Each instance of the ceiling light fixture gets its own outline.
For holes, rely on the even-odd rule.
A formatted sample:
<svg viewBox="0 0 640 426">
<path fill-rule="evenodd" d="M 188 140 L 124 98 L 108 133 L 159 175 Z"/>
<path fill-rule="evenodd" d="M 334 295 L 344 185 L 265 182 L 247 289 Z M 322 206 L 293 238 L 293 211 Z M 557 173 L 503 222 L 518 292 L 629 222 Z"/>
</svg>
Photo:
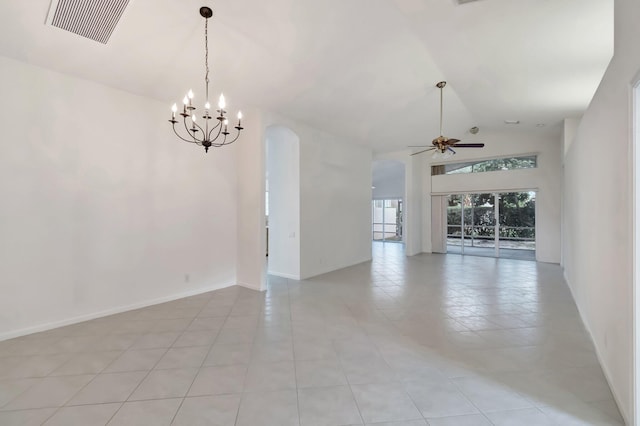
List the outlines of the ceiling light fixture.
<svg viewBox="0 0 640 426">
<path fill-rule="evenodd" d="M 457 153 L 453 148 L 480 148 L 484 147 L 484 143 L 459 143 L 460 140 L 443 136 L 443 89 L 446 85 L 446 81 L 441 81 L 436 84 L 436 86 L 440 91 L 440 136 L 432 140 L 432 146 L 414 153 L 410 154 L 411 156 L 420 154 L 429 151 L 434 151 L 432 157 L 435 159 L 447 159 Z M 417 147 L 427 147 L 425 146 L 410 146 L 410 148 Z"/>
<path fill-rule="evenodd" d="M 234 139 L 227 141 L 229 124 L 228 119 L 225 115 L 226 102 L 223 94 L 220 95 L 217 113 L 218 124 L 210 129 L 209 122 L 212 118 L 210 114 L 211 106 L 209 102 L 209 70 L 208 57 L 209 53 L 208 44 L 208 21 L 213 15 L 212 10 L 208 7 L 200 7 L 200 14 L 205 20 L 205 77 L 206 93 L 203 116 L 201 116 L 204 121 L 203 126 L 197 125 L 196 109 L 193 105 L 194 92 L 191 89 L 183 99 L 183 110 L 180 114 L 183 118 L 184 127 L 186 132 L 181 135 L 176 128 L 177 121 L 176 116 L 178 109 L 177 104 L 174 103 L 171 109 L 172 115 L 169 121 L 172 125 L 175 134 L 183 141 L 196 144 L 205 148 L 206 153 L 210 147 L 219 147 L 233 143 L 237 140 L 243 127 L 241 126 L 242 114 L 239 110 L 237 117 L 238 121 L 235 127 L 237 133 Z"/>
</svg>

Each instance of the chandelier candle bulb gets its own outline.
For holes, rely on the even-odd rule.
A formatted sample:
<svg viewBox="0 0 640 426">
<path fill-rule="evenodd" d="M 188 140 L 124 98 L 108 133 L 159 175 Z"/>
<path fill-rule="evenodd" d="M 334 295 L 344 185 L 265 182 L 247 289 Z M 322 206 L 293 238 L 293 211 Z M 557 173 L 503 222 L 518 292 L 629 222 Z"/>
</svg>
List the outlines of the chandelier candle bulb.
<svg viewBox="0 0 640 426">
<path fill-rule="evenodd" d="M 226 106 L 226 102 L 223 94 L 220 95 L 220 96 L 218 105 L 221 111 L 221 113 L 225 112 L 223 111 Z"/>
<path fill-rule="evenodd" d="M 194 95 L 193 91 L 190 89 L 187 95 L 187 96 L 189 100 L 189 106 L 192 106 L 192 102 Z"/>
<path fill-rule="evenodd" d="M 237 116 L 238 118 L 238 127 L 242 126 L 241 125 L 242 113 L 243 112 L 239 111 Z"/>
<path fill-rule="evenodd" d="M 171 110 L 172 112 L 172 120 L 175 120 L 175 115 L 177 111 L 177 105 L 174 103 L 172 106 Z"/>
</svg>

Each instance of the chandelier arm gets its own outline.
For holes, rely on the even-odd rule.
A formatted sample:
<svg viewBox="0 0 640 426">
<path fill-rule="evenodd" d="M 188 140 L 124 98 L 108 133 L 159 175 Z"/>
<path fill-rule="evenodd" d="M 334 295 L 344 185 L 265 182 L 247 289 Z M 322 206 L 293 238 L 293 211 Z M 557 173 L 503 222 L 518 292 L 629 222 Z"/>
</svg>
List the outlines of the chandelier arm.
<svg viewBox="0 0 640 426">
<path fill-rule="evenodd" d="M 184 125 L 187 135 L 189 135 L 193 138 L 194 144 L 196 140 L 196 139 L 192 132 L 189 129 L 186 122 L 186 117 L 183 117 L 183 121 Z"/>
<path fill-rule="evenodd" d="M 236 137 L 232 140 L 224 144 L 224 145 L 228 145 L 233 143 L 239 138 L 241 131 L 240 133 L 240 129 L 239 131 L 238 129 Z"/>
<path fill-rule="evenodd" d="M 189 140 L 181 136 L 177 131 L 175 127 L 175 122 L 172 127 L 173 127 L 173 130 L 177 137 L 178 137 L 182 140 L 189 143 L 196 143 L 195 141 Z"/>
<path fill-rule="evenodd" d="M 218 139 L 221 133 L 222 129 L 222 121 L 219 121 L 219 124 L 215 127 L 213 128 L 209 134 L 207 139 L 211 141 L 212 142 Z M 217 127 L 218 128 L 218 132 L 216 136 L 212 140 L 211 135 L 214 131 Z"/>
<path fill-rule="evenodd" d="M 193 125 L 202 132 L 203 136 L 203 141 L 204 139 L 205 135 L 206 137 L 206 132 L 204 130 L 200 125 L 195 122 L 193 122 Z"/>
<path fill-rule="evenodd" d="M 224 141 L 226 140 L 227 135 L 225 135 L 223 141 L 219 143 L 215 143 L 214 146 L 217 147 L 221 147 L 225 145 Z"/>
<path fill-rule="evenodd" d="M 190 130 L 187 124 L 186 119 L 188 117 L 184 117 L 183 120 L 184 126 L 187 133 L 187 134 L 191 136 L 193 140 L 193 144 L 194 143 L 202 142 L 197 138 L 196 139 L 195 133 Z"/>
<path fill-rule="evenodd" d="M 215 129 L 219 128 L 218 127 L 222 128 L 222 122 L 218 120 L 217 119 L 218 123 L 215 127 L 211 128 L 207 136 L 208 139 L 211 140 L 211 136 Z"/>
</svg>

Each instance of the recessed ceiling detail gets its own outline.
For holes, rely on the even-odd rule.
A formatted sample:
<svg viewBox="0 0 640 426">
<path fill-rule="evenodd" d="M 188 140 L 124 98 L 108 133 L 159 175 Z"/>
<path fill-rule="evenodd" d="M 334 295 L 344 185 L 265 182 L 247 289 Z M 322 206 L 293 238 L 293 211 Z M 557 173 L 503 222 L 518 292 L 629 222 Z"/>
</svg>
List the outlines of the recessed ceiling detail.
<svg viewBox="0 0 640 426">
<path fill-rule="evenodd" d="M 53 26 L 101 43 L 106 44 L 111 36 L 130 0 L 52 0 L 52 2 L 47 20 L 47 23 Z"/>
</svg>

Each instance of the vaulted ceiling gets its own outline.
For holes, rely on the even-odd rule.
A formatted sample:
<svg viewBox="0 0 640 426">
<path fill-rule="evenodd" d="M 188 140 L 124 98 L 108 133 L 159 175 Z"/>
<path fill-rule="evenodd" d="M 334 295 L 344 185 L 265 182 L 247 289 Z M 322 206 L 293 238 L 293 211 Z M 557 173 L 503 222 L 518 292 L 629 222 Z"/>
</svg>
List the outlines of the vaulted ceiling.
<svg viewBox="0 0 640 426">
<path fill-rule="evenodd" d="M 198 103 L 203 103 L 204 69 L 203 20 L 197 10 L 204 5 L 214 8 L 214 19 L 209 23 L 213 92 L 223 90 L 232 110 L 239 105 L 270 109 L 384 152 L 430 141 L 438 134 L 438 90 L 434 86 L 440 79 L 449 81 L 445 93 L 445 135 L 460 137 L 472 126 L 497 130 L 505 127 L 504 120 L 519 120 L 521 131 L 553 132 L 563 118 L 582 114 L 593 95 L 613 53 L 613 0 L 481 0 L 460 5 L 456 0 L 304 0 L 131 0 L 108 44 L 104 45 L 44 24 L 51 0 L 0 2 L 0 54 L 166 102 L 168 107 L 192 87 Z"/>
</svg>

